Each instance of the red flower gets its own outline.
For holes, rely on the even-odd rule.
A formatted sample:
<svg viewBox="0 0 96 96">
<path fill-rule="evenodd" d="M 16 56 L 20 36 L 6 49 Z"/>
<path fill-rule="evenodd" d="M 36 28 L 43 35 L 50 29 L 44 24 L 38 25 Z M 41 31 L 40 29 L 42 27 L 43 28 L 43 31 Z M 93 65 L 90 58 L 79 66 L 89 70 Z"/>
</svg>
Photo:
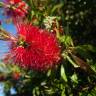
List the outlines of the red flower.
<svg viewBox="0 0 96 96">
<path fill-rule="evenodd" d="M 12 60 L 17 64 L 22 67 L 31 69 L 40 71 L 44 71 L 54 67 L 56 65 L 60 58 L 60 48 L 57 41 L 56 37 L 52 34 L 46 31 L 46 30 L 41 29 L 37 28 L 39 27 L 33 26 L 30 24 L 21 24 L 21 25 L 19 24 L 18 28 L 17 26 L 18 32 L 18 38 L 17 42 L 13 40 L 12 39 L 11 50 L 10 49 Z"/>
<path fill-rule="evenodd" d="M 21 0 L 7 0 L 12 4 L 18 3 L 23 1 Z"/>
<path fill-rule="evenodd" d="M 4 6 L 6 14 L 10 16 L 16 17 L 20 16 L 18 17 L 22 16 L 26 16 L 24 15 L 26 14 L 28 9 L 28 5 L 26 4 L 27 3 L 21 0 L 5 0 L 4 4 L 5 2 Z"/>
</svg>

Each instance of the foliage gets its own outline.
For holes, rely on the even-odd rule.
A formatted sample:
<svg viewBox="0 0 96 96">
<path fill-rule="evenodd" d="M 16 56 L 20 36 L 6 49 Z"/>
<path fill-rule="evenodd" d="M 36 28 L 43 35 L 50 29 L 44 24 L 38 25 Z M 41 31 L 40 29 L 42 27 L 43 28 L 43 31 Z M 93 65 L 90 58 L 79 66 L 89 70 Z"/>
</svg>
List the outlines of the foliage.
<svg viewBox="0 0 96 96">
<path fill-rule="evenodd" d="M 95 12 L 96 6 L 96 1 L 94 0 L 64 0 L 25 0 L 29 7 L 28 13 L 24 19 L 28 22 L 30 22 L 34 25 L 47 30 L 51 33 L 55 35 L 58 40 L 59 43 L 61 48 L 61 59 L 55 69 L 49 69 L 48 71 L 44 72 L 40 72 L 32 70 L 25 69 L 13 64 L 4 64 L 3 60 L 1 61 L 0 68 L 0 80 L 4 82 L 5 86 L 5 90 L 6 96 L 95 96 L 96 94 L 96 46 L 95 41 L 96 35 L 95 37 L 96 25 L 96 16 Z M 10 39 L 5 36 L 9 36 L 4 29 L 0 28 L 0 39 L 5 40 Z M 10 91 L 11 88 L 14 88 L 16 90 L 16 94 L 14 95 L 11 94 Z M 0 3 L 1 8 L 2 7 L 2 3 Z"/>
</svg>

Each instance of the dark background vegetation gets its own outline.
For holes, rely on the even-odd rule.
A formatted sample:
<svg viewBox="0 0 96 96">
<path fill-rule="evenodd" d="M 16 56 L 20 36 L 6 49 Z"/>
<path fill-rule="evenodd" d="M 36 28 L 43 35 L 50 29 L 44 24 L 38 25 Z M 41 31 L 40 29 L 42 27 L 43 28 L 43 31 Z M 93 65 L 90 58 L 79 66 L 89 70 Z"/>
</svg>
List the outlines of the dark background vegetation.
<svg viewBox="0 0 96 96">
<path fill-rule="evenodd" d="M 62 50 L 62 55 L 63 55 L 59 65 L 56 70 L 49 70 L 48 72 L 44 73 L 36 72 L 27 70 L 23 70 L 19 68 L 22 75 L 21 76 L 18 80 L 10 79 L 12 72 L 10 74 L 8 73 L 7 82 L 5 82 L 5 92 L 8 96 L 12 96 L 9 89 L 10 89 L 12 85 L 15 89 L 17 93 L 17 94 L 13 96 L 96 96 L 96 0 L 24 0 L 29 4 L 30 8 L 29 13 L 27 16 L 28 20 L 34 24 L 35 25 L 37 25 L 42 28 L 45 28 L 43 22 L 46 16 L 55 16 L 60 17 L 59 21 L 59 25 L 64 29 L 63 33 L 59 33 L 62 35 L 59 38 Z M 25 77 L 24 78 L 25 74 L 30 77 Z M 76 67 L 75 63 L 79 66 L 80 67 Z M 13 67 L 14 68 L 12 65 L 11 68 Z"/>
</svg>

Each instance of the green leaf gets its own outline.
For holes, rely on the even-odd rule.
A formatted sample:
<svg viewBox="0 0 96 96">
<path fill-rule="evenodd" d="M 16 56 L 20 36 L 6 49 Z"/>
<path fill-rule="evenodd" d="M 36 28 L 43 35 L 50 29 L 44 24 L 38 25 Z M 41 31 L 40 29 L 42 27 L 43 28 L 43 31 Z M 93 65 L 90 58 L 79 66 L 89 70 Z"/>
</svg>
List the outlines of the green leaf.
<svg viewBox="0 0 96 96">
<path fill-rule="evenodd" d="M 75 72 L 71 77 L 71 79 L 74 83 L 78 83 L 78 78 Z"/>
<path fill-rule="evenodd" d="M 40 94 L 39 87 L 37 86 L 32 90 L 33 96 L 40 96 Z"/>
<path fill-rule="evenodd" d="M 65 60 L 66 59 L 76 68 L 81 67 L 75 63 L 71 58 L 72 57 L 68 56 L 68 54 L 64 52 L 63 51 L 62 56 Z"/>
<path fill-rule="evenodd" d="M 80 45 L 76 47 L 76 49 L 80 49 L 86 51 L 96 52 L 96 47 L 93 46 L 89 44 L 87 45 Z"/>
<path fill-rule="evenodd" d="M 55 5 L 51 11 L 51 13 L 53 13 L 58 9 L 59 9 L 64 5 L 61 3 L 56 5 Z"/>
<path fill-rule="evenodd" d="M 61 67 L 61 75 L 62 79 L 66 82 L 68 81 L 67 78 L 64 67 L 63 66 L 62 64 Z"/>
<path fill-rule="evenodd" d="M 96 47 L 95 47 L 91 45 L 78 45 L 80 46 L 76 46 L 75 49 L 78 54 L 82 56 L 80 57 L 86 58 L 84 59 L 88 58 L 91 59 L 92 57 L 91 53 L 96 53 Z"/>
<path fill-rule="evenodd" d="M 63 36 L 62 35 L 59 39 L 61 43 L 63 43 L 66 47 L 71 46 L 73 46 L 73 42 L 71 37 L 67 35 Z"/>
<path fill-rule="evenodd" d="M 51 74 L 51 70 L 52 69 L 48 70 L 47 74 L 48 78 Z"/>
<path fill-rule="evenodd" d="M 61 96 L 66 96 L 65 91 L 65 87 L 62 91 Z"/>
<path fill-rule="evenodd" d="M 3 73 L 10 73 L 11 72 L 8 66 L 6 66 L 6 64 L 0 62 L 0 72 Z"/>
<path fill-rule="evenodd" d="M 69 56 L 66 56 L 67 60 L 76 68 L 81 67 L 75 63 Z"/>
</svg>

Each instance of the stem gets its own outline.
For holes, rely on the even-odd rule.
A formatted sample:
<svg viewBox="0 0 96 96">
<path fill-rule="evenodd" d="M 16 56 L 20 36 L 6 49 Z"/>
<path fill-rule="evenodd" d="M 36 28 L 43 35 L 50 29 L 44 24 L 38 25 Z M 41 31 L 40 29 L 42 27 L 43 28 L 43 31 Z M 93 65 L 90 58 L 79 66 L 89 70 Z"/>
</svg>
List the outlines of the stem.
<svg viewBox="0 0 96 96">
<path fill-rule="evenodd" d="M 0 40 L 4 40 L 9 39 L 10 36 L 9 36 L 8 32 L 1 28 L 0 29 Z"/>
</svg>

